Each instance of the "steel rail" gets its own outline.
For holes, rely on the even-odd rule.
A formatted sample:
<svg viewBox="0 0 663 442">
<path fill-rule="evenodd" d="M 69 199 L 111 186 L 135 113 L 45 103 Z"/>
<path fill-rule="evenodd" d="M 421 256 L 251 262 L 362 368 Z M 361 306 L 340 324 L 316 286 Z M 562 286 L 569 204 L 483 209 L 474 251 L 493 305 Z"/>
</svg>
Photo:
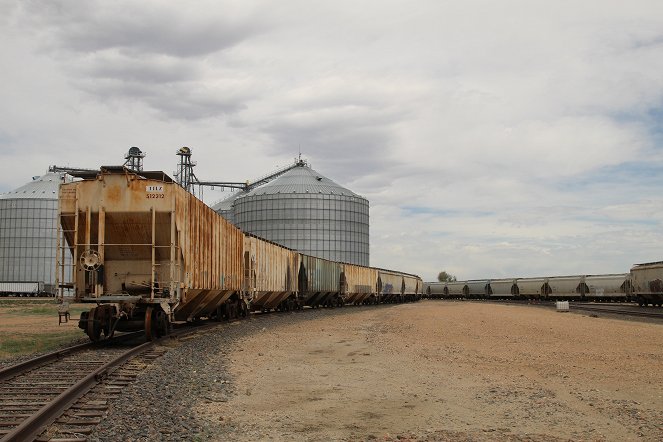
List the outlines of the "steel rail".
<svg viewBox="0 0 663 442">
<path fill-rule="evenodd" d="M 10 366 L 0 370 L 0 381 L 6 380 L 17 375 L 45 364 L 60 359 L 65 356 L 88 349 L 98 347 L 112 343 L 119 342 L 139 336 L 142 332 L 130 333 L 117 336 L 109 341 L 93 342 L 89 342 L 72 346 L 67 348 L 51 352 L 35 358 Z"/>
<path fill-rule="evenodd" d="M 663 319 L 663 312 L 651 312 L 635 310 L 617 310 L 597 307 L 583 306 L 570 305 L 570 310 L 595 312 L 602 313 L 606 313 L 629 316 L 633 316 L 648 317 L 654 318 Z"/>
<path fill-rule="evenodd" d="M 105 378 L 112 369 L 122 364 L 131 358 L 145 351 L 154 345 L 155 341 L 149 341 L 131 349 L 113 360 L 94 370 L 74 385 L 63 392 L 52 401 L 43 407 L 2 438 L 0 442 L 17 442 L 21 441 L 32 440 L 42 432 L 49 425 L 59 418 L 71 405 Z"/>
<path fill-rule="evenodd" d="M 86 375 L 86 376 L 63 392 L 24 421 L 15 428 L 0 438 L 0 442 L 33 440 L 43 432 L 77 401 L 101 382 L 113 371 L 130 359 L 144 352 L 162 340 L 172 338 L 178 338 L 216 327 L 224 323 L 216 322 L 176 330 L 160 339 L 146 342 L 129 350 Z M 109 341 L 93 342 L 81 344 L 47 354 L 7 368 L 0 372 L 6 379 L 56 361 L 65 356 L 74 354 L 87 349 L 101 348 L 107 346 L 106 344 L 115 343 L 144 335 L 143 331 L 128 333 L 113 338 Z"/>
</svg>

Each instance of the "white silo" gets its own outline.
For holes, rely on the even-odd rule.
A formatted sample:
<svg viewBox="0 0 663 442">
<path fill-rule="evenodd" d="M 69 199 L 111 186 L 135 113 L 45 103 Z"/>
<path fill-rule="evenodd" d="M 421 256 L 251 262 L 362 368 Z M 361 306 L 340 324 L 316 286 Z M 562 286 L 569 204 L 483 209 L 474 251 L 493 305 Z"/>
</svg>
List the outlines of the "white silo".
<svg viewBox="0 0 663 442">
<path fill-rule="evenodd" d="M 32 181 L 17 189 L 0 195 L 0 292 L 6 294 L 54 294 L 55 274 L 55 259 L 57 243 L 58 188 L 64 177 L 64 173 L 50 172 L 40 177 L 35 177 Z"/>
<path fill-rule="evenodd" d="M 233 195 L 232 210 L 232 221 L 243 230 L 306 254 L 332 260 L 361 265 L 369 265 L 369 203 L 367 199 L 343 187 L 309 167 L 307 163 L 300 160 L 293 168 L 271 181 L 246 193 L 241 192 L 237 195 Z M 219 204 L 218 209 L 229 211 L 228 204 Z"/>
</svg>

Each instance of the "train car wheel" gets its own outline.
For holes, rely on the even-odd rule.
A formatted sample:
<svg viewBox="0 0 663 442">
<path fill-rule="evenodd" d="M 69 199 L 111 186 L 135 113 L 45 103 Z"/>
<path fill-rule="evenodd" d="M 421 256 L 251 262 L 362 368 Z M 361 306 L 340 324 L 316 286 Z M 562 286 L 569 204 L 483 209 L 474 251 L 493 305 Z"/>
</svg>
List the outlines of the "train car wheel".
<svg viewBox="0 0 663 442">
<path fill-rule="evenodd" d="M 88 314 L 87 323 L 87 327 L 86 332 L 89 337 L 91 341 L 95 342 L 99 341 L 101 334 L 102 330 L 101 326 L 96 318 L 96 312 L 97 308 L 93 306 Z"/>
<path fill-rule="evenodd" d="M 152 316 L 153 312 L 153 307 L 149 306 L 146 310 L 145 316 L 144 327 L 146 339 L 147 341 L 151 341 L 154 339 L 155 335 L 153 327 L 153 320 Z"/>
<path fill-rule="evenodd" d="M 170 326 L 168 318 L 166 314 L 163 310 L 158 310 L 156 313 L 156 327 L 157 337 L 163 337 L 168 335 L 170 331 Z"/>
</svg>

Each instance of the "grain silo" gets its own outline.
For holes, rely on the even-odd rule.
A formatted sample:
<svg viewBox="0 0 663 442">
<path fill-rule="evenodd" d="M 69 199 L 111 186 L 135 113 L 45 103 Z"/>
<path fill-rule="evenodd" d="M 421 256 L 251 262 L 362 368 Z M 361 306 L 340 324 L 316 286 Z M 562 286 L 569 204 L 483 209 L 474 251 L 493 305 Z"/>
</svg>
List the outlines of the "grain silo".
<svg viewBox="0 0 663 442">
<path fill-rule="evenodd" d="M 243 230 L 307 254 L 327 259 L 361 265 L 369 265 L 369 203 L 367 199 L 343 187 L 310 168 L 306 162 L 299 160 L 292 168 L 275 179 L 246 193 L 242 192 L 232 196 L 232 221 Z M 215 209 L 229 210 L 228 203 L 221 202 Z"/>
<path fill-rule="evenodd" d="M 7 294 L 34 295 L 41 293 L 54 294 L 55 274 L 55 259 L 57 244 L 58 188 L 64 177 L 64 173 L 50 172 L 40 177 L 35 177 L 32 181 L 17 189 L 0 195 L 0 293 Z"/>
</svg>

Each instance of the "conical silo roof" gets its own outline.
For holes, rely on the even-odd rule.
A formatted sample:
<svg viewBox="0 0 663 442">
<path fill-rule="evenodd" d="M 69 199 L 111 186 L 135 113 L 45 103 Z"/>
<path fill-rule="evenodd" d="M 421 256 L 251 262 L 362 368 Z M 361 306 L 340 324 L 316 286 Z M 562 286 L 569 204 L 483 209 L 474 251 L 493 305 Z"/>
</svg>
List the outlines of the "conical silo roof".
<svg viewBox="0 0 663 442">
<path fill-rule="evenodd" d="M 59 185 L 62 181 L 63 173 L 55 172 L 49 172 L 44 175 L 39 177 L 35 177 L 32 181 L 16 189 L 0 195 L 0 199 L 47 199 L 54 200 L 58 199 L 58 193 Z"/>
<path fill-rule="evenodd" d="M 240 196 L 251 196 L 277 194 L 314 194 L 337 195 L 351 196 L 363 198 L 350 190 L 325 177 L 318 172 L 306 165 L 301 165 L 290 170 L 274 180 L 262 186 L 255 188 L 248 193 Z"/>
<path fill-rule="evenodd" d="M 232 210 L 232 207 L 235 200 L 244 196 L 249 192 L 242 190 L 237 191 L 233 192 L 226 198 L 215 203 L 211 208 L 216 212 Z"/>
</svg>

